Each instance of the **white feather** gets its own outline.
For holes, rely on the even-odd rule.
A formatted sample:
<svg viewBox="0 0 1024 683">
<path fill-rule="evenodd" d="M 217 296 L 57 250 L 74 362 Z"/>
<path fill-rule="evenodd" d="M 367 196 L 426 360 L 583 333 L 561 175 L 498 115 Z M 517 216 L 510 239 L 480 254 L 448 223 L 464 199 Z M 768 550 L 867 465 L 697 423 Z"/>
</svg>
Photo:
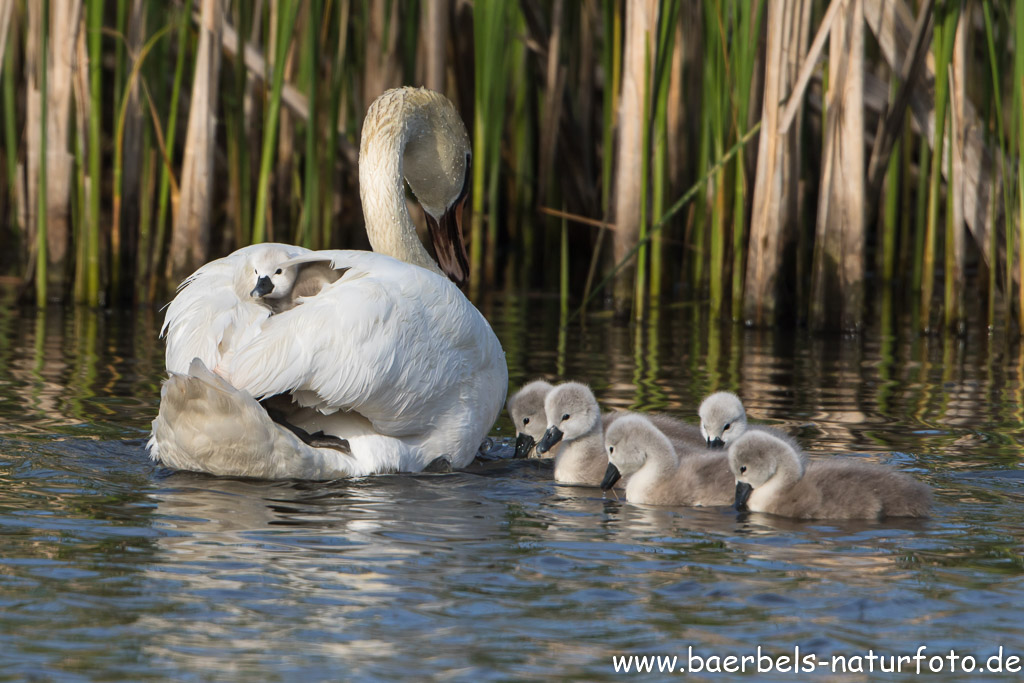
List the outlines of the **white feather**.
<svg viewBox="0 0 1024 683">
<path fill-rule="evenodd" d="M 216 375 L 205 368 L 209 361 L 201 357 L 184 373 L 176 372 L 165 385 L 151 443 L 153 457 L 172 467 L 236 476 L 289 477 L 318 479 L 392 471 L 419 471 L 437 457 L 447 457 L 456 468 L 469 464 L 501 409 L 507 388 L 507 371 L 502 347 L 485 319 L 449 280 L 424 269 L 383 255 L 357 251 L 314 251 L 280 265 L 329 259 L 335 269 L 348 268 L 343 277 L 293 308 L 275 316 L 259 315 L 242 301 L 231 301 L 230 325 L 241 345 L 220 350 Z M 280 394 L 291 395 L 296 403 L 313 409 L 290 414 L 288 421 L 310 433 L 321 431 L 348 441 L 353 454 L 308 446 L 279 424 L 273 423 L 256 399 Z M 220 292 L 209 291 L 186 308 L 200 320 L 220 320 L 213 307 L 231 299 Z M 175 338 L 168 337 L 168 359 L 182 355 Z M 184 331 L 190 327 L 184 319 L 176 319 L 170 327 Z M 225 258 L 237 268 L 248 268 L 246 260 Z M 182 335 L 185 342 L 198 349 L 193 336 Z"/>
</svg>

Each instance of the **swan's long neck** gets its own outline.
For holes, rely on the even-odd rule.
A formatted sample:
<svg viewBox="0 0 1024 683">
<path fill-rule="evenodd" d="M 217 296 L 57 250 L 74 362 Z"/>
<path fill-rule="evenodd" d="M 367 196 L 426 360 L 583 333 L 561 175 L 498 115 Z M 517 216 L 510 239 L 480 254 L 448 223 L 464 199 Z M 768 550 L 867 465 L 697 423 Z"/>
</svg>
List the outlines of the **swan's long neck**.
<svg viewBox="0 0 1024 683">
<path fill-rule="evenodd" d="M 375 103 L 365 123 L 361 141 L 359 171 L 360 194 L 368 238 L 374 251 L 426 268 L 439 274 L 443 273 L 420 240 L 406 205 L 403 162 L 407 144 L 421 133 L 426 120 L 416 110 L 416 104 L 399 94 L 393 97 L 384 96 Z"/>
</svg>

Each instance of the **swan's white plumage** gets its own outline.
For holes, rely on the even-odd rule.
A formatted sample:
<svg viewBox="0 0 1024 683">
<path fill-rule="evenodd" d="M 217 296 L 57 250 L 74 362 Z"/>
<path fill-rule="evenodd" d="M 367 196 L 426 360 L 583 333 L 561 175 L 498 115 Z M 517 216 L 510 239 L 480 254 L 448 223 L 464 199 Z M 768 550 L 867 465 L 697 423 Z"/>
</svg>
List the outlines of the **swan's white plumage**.
<svg viewBox="0 0 1024 683">
<path fill-rule="evenodd" d="M 270 315 L 270 310 L 248 294 L 255 282 L 255 270 L 273 272 L 275 265 L 310 251 L 302 247 L 271 243 L 247 246 L 202 266 L 181 284 L 175 297 L 168 306 L 161 333 L 166 339 L 166 364 L 168 372 L 187 374 L 193 359 L 199 357 L 208 368 L 218 367 L 225 353 L 246 343 L 258 330 L 258 324 Z"/>
<path fill-rule="evenodd" d="M 284 313 L 250 321 L 240 335 L 246 342 L 223 355 L 215 375 L 192 367 L 187 374 L 174 373 L 162 392 L 161 412 L 154 424 L 154 457 L 173 467 L 240 476 L 260 476 L 287 471 L 289 476 L 315 479 L 389 471 L 418 471 L 438 457 L 448 457 L 456 468 L 469 464 L 501 409 L 507 385 L 507 371 L 501 346 L 483 316 L 447 278 L 383 255 L 356 251 L 319 251 L 283 263 L 284 267 L 307 261 L 330 260 L 335 268 L 348 268 L 343 277 Z M 308 446 L 286 429 L 272 421 L 255 399 L 287 393 L 308 410 L 292 412 L 288 421 L 311 433 L 319 431 L 348 440 L 352 454 Z M 179 428 L 182 424 L 198 426 L 186 433 Z M 295 464 L 308 461 L 306 470 Z"/>
<path fill-rule="evenodd" d="M 401 88 L 386 92 L 371 105 L 364 123 L 360 152 L 360 190 L 370 243 L 378 253 L 351 251 L 314 252 L 285 245 L 253 245 L 202 267 L 185 282 L 168 308 L 165 327 L 168 372 L 150 444 L 151 456 L 169 466 L 221 475 L 320 479 L 395 471 L 418 471 L 440 456 L 457 467 L 469 464 L 500 411 L 507 390 L 507 370 L 501 345 L 483 317 L 432 261 L 417 237 L 406 208 L 403 175 L 438 227 L 452 275 L 458 277 L 465 253 L 458 222 L 464 200 L 470 148 L 464 125 L 451 103 L 440 94 L 421 89 Z M 291 295 L 296 272 L 288 266 L 325 259 L 346 272 L 311 296 Z M 255 297 L 257 277 L 265 275 L 274 285 L 274 303 Z M 270 401 L 296 431 L 274 421 L 257 399 L 283 395 Z M 319 430 L 336 439 L 316 439 Z"/>
</svg>

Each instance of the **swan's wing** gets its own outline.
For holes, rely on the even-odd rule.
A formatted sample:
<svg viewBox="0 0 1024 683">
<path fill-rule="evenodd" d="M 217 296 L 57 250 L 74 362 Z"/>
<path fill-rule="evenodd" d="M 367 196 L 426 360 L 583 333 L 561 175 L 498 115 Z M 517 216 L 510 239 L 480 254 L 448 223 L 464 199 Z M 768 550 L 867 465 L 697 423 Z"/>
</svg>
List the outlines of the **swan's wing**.
<svg viewBox="0 0 1024 683">
<path fill-rule="evenodd" d="M 225 257 L 207 263 L 182 282 L 175 297 L 168 306 L 160 336 L 166 337 L 166 365 L 169 372 L 187 373 L 193 358 L 200 358 L 210 368 L 216 367 L 224 353 L 244 338 L 246 329 L 269 316 L 270 310 L 247 298 L 240 298 L 235 289 L 236 276 L 252 254 L 270 248 L 283 250 L 290 255 L 296 255 L 310 251 L 301 247 L 268 243 L 242 248 Z"/>
<path fill-rule="evenodd" d="M 263 321 L 260 334 L 233 355 L 224 371 L 232 384 L 258 397 L 290 392 L 306 405 L 314 405 L 323 411 L 356 410 L 392 436 L 422 425 L 438 402 L 449 401 L 466 378 L 485 364 L 491 347 L 473 339 L 481 336 L 494 337 L 484 319 L 450 281 L 429 271 L 382 255 L 365 252 L 318 252 L 331 256 L 334 268 L 349 268 L 343 277 L 293 309 Z"/>
</svg>

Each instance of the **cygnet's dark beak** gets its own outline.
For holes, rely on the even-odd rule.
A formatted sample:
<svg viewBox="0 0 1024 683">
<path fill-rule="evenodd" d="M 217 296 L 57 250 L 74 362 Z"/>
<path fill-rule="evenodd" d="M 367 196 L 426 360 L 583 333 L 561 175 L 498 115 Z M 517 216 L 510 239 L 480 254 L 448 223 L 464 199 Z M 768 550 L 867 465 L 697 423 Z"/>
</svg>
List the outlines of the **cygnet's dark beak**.
<svg viewBox="0 0 1024 683">
<path fill-rule="evenodd" d="M 539 443 L 537 444 L 536 449 L 539 454 L 543 454 L 547 452 L 558 443 L 559 443 L 563 436 L 563 432 L 553 425 L 546 430 Z"/>
<path fill-rule="evenodd" d="M 266 296 L 268 294 L 273 291 L 274 286 L 269 276 L 260 276 L 255 287 L 251 290 L 250 295 L 255 298 Z"/>
<path fill-rule="evenodd" d="M 600 487 L 603 491 L 607 491 L 613 487 L 618 482 L 621 477 L 621 473 L 615 465 L 611 463 L 609 463 L 602 481 Z"/>
<path fill-rule="evenodd" d="M 754 488 L 749 483 L 741 482 L 737 482 L 735 493 L 735 509 L 740 512 L 748 512 L 747 502 Z"/>
<path fill-rule="evenodd" d="M 709 448 L 714 449 L 720 449 L 725 447 L 725 443 L 721 437 L 710 438 L 710 436 L 707 440 L 707 444 Z"/>
<path fill-rule="evenodd" d="M 516 437 L 514 459 L 521 459 L 528 458 L 531 450 L 533 449 L 536 443 L 535 439 L 530 435 L 523 433 L 518 433 Z"/>
</svg>

